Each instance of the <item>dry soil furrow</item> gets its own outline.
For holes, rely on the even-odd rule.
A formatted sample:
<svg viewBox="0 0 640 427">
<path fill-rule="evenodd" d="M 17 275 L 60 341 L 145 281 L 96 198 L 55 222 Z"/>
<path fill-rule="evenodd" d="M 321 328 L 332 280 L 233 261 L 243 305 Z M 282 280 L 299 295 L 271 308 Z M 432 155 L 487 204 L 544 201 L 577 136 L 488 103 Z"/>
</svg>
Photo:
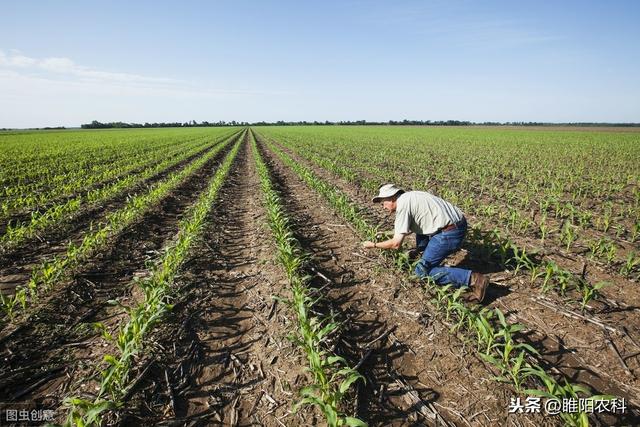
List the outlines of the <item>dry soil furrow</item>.
<svg viewBox="0 0 640 427">
<path fill-rule="evenodd" d="M 545 363 L 558 369 L 573 382 L 586 386 L 598 394 L 610 394 L 627 399 L 632 405 L 627 415 L 607 416 L 601 417 L 600 421 L 605 425 L 614 422 L 636 419 L 638 411 L 635 406 L 639 393 L 635 374 L 638 366 L 637 344 L 624 335 L 612 334 L 606 337 L 601 328 L 591 323 L 562 315 L 552 309 L 533 302 L 539 291 L 526 286 L 518 285 L 514 282 L 507 287 L 494 285 L 487 294 L 486 305 L 498 307 L 511 317 L 511 321 L 515 321 L 525 324 L 531 331 L 527 336 L 521 336 L 539 350 Z M 279 144 L 288 153 L 298 161 L 313 169 L 320 177 L 331 182 L 362 206 L 370 202 L 370 198 L 357 188 Z M 487 273 L 503 271 L 497 264 L 488 265 L 485 261 L 478 259 L 473 247 L 467 245 L 465 249 L 445 261 L 449 265 L 458 265 Z M 629 369 L 628 373 L 615 354 L 616 350 L 620 353 Z M 370 212 L 381 223 L 385 223 L 384 216 Z M 519 293 L 511 292 L 515 289 L 520 289 Z M 386 222 L 391 228 L 393 224 Z M 620 324 L 618 320 L 612 324 Z"/>
<path fill-rule="evenodd" d="M 313 261 L 321 275 L 329 279 L 331 283 L 322 283 L 324 279 L 316 278 L 318 285 L 326 285 L 327 301 L 345 321 L 340 349 L 355 363 L 363 359 L 362 370 L 368 379 L 366 387 L 360 390 L 358 398 L 358 414 L 373 425 L 405 425 L 408 421 L 434 423 L 419 410 L 423 407 L 428 414 L 430 406 L 451 422 L 462 424 L 471 419 L 474 425 L 514 425 L 518 422 L 540 424 L 543 420 L 530 417 L 525 420 L 507 414 L 508 399 L 516 394 L 508 387 L 494 382 L 483 363 L 473 356 L 473 350 L 464 346 L 450 335 L 447 327 L 433 319 L 425 310 L 423 291 L 413 285 L 408 285 L 392 271 L 383 271 L 372 255 L 361 250 L 361 241 L 333 211 L 321 197 L 311 190 L 294 174 L 274 157 L 265 149 L 282 192 L 298 226 L 298 231 L 305 246 L 314 256 Z M 404 379 L 416 393 L 412 393 L 397 380 Z"/>
<path fill-rule="evenodd" d="M 86 207 L 59 226 L 44 233 L 20 246 L 0 254 L 0 290 L 8 290 L 25 283 L 30 277 L 31 269 L 43 260 L 51 258 L 64 252 L 69 242 L 79 243 L 91 223 L 98 223 L 107 214 L 121 208 L 130 196 L 160 181 L 172 173 L 181 169 L 197 158 L 203 155 L 213 147 L 209 144 L 207 147 L 177 164 L 166 169 L 102 204 L 91 205 Z"/>
<path fill-rule="evenodd" d="M 5 334 L 0 345 L 0 354 L 3 360 L 0 376 L 3 385 L 0 396 L 3 401 L 21 401 L 28 400 L 42 402 L 45 407 L 57 407 L 61 397 L 78 383 L 83 383 L 91 371 L 85 362 L 99 360 L 109 349 L 106 343 L 91 327 L 91 322 L 101 322 L 109 329 L 113 329 L 124 316 L 123 309 L 106 303 L 114 298 L 127 305 L 135 299 L 135 289 L 127 285 L 135 278 L 147 275 L 149 271 L 148 264 L 158 257 L 161 249 L 178 231 L 178 223 L 186 208 L 195 201 L 216 169 L 219 162 L 230 147 L 209 161 L 168 196 L 161 201 L 158 206 L 116 238 L 106 251 L 95 256 L 73 274 L 69 281 L 58 286 L 49 298 L 36 308 L 33 315 L 9 335 Z"/>
<path fill-rule="evenodd" d="M 149 425 L 174 423 L 204 425 L 314 425 L 318 423 L 317 413 L 307 410 L 292 414 L 292 406 L 298 399 L 297 390 L 306 384 L 304 369 L 306 361 L 285 337 L 294 329 L 289 308 L 273 299 L 274 295 L 288 295 L 286 278 L 276 259 L 260 191 L 260 186 L 250 147 L 245 143 L 217 201 L 201 242 L 196 248 L 177 284 L 179 291 L 178 302 L 171 317 L 154 335 L 153 341 L 160 344 L 150 357 L 155 365 L 146 379 L 127 403 L 127 410 L 120 414 L 125 423 Z"/>
</svg>

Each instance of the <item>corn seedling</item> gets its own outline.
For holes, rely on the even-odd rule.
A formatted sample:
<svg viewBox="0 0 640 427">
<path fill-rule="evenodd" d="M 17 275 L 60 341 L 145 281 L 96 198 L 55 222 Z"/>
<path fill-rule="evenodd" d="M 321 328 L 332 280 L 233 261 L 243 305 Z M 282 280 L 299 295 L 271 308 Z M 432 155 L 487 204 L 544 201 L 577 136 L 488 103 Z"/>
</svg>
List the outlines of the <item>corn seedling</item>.
<svg viewBox="0 0 640 427">
<path fill-rule="evenodd" d="M 576 232 L 574 227 L 569 220 L 564 222 L 564 225 L 561 230 L 560 240 L 565 244 L 565 248 L 568 252 L 570 250 L 571 246 L 576 239 Z"/>
<path fill-rule="evenodd" d="M 315 382 L 300 389 L 301 400 L 294 406 L 294 411 L 304 405 L 315 405 L 320 409 L 330 427 L 343 426 L 367 426 L 363 421 L 346 415 L 340 411 L 342 400 L 352 385 L 359 380 L 364 381 L 364 377 L 355 370 L 349 367 L 347 361 L 342 357 L 330 354 L 325 341 L 339 329 L 339 324 L 330 316 L 322 318 L 314 316 L 311 311 L 317 300 L 310 296 L 310 291 L 306 285 L 307 280 L 301 273 L 304 257 L 301 249 L 290 228 L 290 222 L 283 208 L 278 195 L 272 186 L 269 170 L 260 155 L 255 141 L 252 137 L 252 146 L 264 196 L 270 225 L 278 251 L 278 259 L 285 268 L 293 296 L 287 303 L 294 311 L 298 320 L 297 333 L 291 336 L 292 341 L 303 349 L 309 364 L 308 368 Z M 345 198 L 333 197 L 334 204 L 342 207 L 344 215 L 354 221 L 359 212 Z M 308 173 L 307 179 L 313 181 L 315 177 Z M 360 223 L 361 227 L 366 224 Z"/>
<path fill-rule="evenodd" d="M 203 224 L 239 150 L 240 143 L 236 143 L 194 205 L 190 207 L 180 222 L 178 234 L 156 265 L 150 277 L 136 282 L 142 288 L 144 299 L 136 306 L 127 308 L 128 320 L 115 335 L 108 332 L 103 324 L 97 323 L 93 326 L 106 340 L 115 342 L 118 354 L 105 354 L 103 361 L 107 366 L 101 371 L 100 389 L 94 401 L 78 398 L 71 398 L 66 401 L 70 407 L 66 425 L 82 426 L 87 425 L 99 425 L 102 412 L 119 406 L 119 400 L 126 394 L 130 371 L 136 355 L 142 350 L 144 339 L 149 332 L 172 307 L 170 303 L 171 295 L 171 286 L 195 239 L 201 232 Z"/>
<path fill-rule="evenodd" d="M 607 282 L 602 281 L 592 285 L 585 281 L 579 281 L 578 286 L 582 294 L 581 309 L 583 313 L 587 305 L 591 300 L 597 299 L 600 294 L 599 290 L 610 284 Z"/>
<path fill-rule="evenodd" d="M 569 383 L 566 379 L 564 385 L 560 385 L 557 381 L 546 373 L 542 368 L 533 366 L 528 366 L 524 369 L 527 375 L 537 377 L 544 385 L 547 390 L 530 389 L 524 390 L 524 394 L 543 397 L 549 399 L 560 401 L 563 399 L 579 399 L 583 395 L 582 399 L 595 400 L 604 400 L 613 399 L 615 396 L 605 395 L 591 395 L 588 389 L 579 385 Z M 588 417 L 586 412 L 560 412 L 559 415 L 564 422 L 566 426 L 575 427 L 589 427 L 589 422 Z"/>
<path fill-rule="evenodd" d="M 502 380 L 509 380 L 519 392 L 523 390 L 525 383 L 530 382 L 538 370 L 555 382 L 536 362 L 538 355 L 533 347 L 514 338 L 522 326 L 509 324 L 493 310 L 484 309 L 479 311 L 451 301 L 454 291 L 450 288 L 439 287 L 427 280 L 427 291 L 432 295 L 434 307 L 455 322 L 453 330 L 476 335 L 478 348 L 485 359 L 498 368 Z M 470 233 L 470 240 L 482 245 L 491 256 L 499 256 L 503 265 L 514 262 L 517 269 L 532 269 L 532 280 L 543 277 L 543 291 L 547 292 L 555 287 L 563 294 L 571 287 L 575 279 L 572 273 L 564 270 L 552 261 L 537 265 L 526 252 L 515 247 L 509 237 L 503 236 L 499 230 L 495 229 L 488 233 Z M 325 197 L 337 212 L 353 225 L 361 236 L 369 235 L 371 228 L 362 217 L 357 217 L 358 209 L 337 188 L 322 181 L 299 161 L 295 161 L 273 143 L 268 144 L 282 161 L 300 176 L 310 187 Z M 541 206 L 541 213 L 555 213 L 557 218 L 580 221 L 579 198 L 566 198 L 564 182 L 577 186 L 581 181 L 568 179 L 563 175 L 556 175 L 550 170 L 547 174 L 540 174 L 544 182 L 531 182 L 531 188 L 547 188 L 548 192 Z M 332 150 L 326 150 L 325 140 L 309 141 L 302 137 L 289 139 L 288 130 L 268 129 L 289 142 L 283 145 L 312 162 L 322 154 L 331 157 L 331 164 L 348 160 L 353 169 L 361 166 L 357 152 L 344 153 L 350 149 L 348 144 L 340 145 L 340 158 L 332 156 Z M 408 169 L 411 159 L 398 159 L 389 151 L 380 155 L 380 167 L 373 169 L 362 163 L 362 170 L 373 173 L 385 169 L 384 176 L 380 172 L 375 179 L 358 178 L 368 190 L 377 188 L 376 181 L 403 183 L 403 177 L 394 172 L 404 168 L 405 175 L 413 172 Z M 487 176 L 487 181 L 479 185 L 481 194 L 500 194 L 505 199 L 516 197 L 512 186 L 505 191 L 504 183 L 494 174 L 481 170 L 468 176 L 477 179 Z M 477 205 L 474 213 L 489 216 L 499 215 L 503 220 L 519 225 L 518 216 L 502 205 L 490 203 Z M 458 192 L 449 189 L 441 191 L 439 195 L 453 202 L 464 199 L 464 190 Z M 565 231 L 565 237 L 562 243 L 570 249 L 579 238 L 576 229 Z M 569 386 L 562 389 L 556 388 L 548 393 L 558 399 L 566 392 L 573 390 Z M 584 191 L 585 197 L 599 197 L 596 189 L 590 192 Z M 438 181 L 446 178 L 446 173 L 429 178 Z M 467 188 L 477 188 L 477 184 L 465 182 Z M 582 412 L 573 415 L 586 418 L 586 413 Z M 421 184 L 404 182 L 407 187 Z M 548 237 L 548 231 L 544 231 L 544 238 Z M 376 160 L 367 159 L 369 163 Z"/>
<path fill-rule="evenodd" d="M 629 252 L 625 261 L 621 268 L 620 273 L 625 276 L 630 276 L 634 269 L 640 266 L 640 257 L 633 251 Z"/>
</svg>

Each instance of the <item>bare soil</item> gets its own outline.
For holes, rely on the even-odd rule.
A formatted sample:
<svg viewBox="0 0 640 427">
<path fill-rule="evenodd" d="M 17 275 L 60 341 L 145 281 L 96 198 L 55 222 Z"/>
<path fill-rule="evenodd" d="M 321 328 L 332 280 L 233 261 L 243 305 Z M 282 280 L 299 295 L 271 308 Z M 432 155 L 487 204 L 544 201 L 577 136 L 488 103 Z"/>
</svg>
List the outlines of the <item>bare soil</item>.
<svg viewBox="0 0 640 427">
<path fill-rule="evenodd" d="M 122 425 L 244 425 L 287 426 L 324 425 L 323 417 L 316 408 L 293 409 L 301 388 L 309 382 L 305 358 L 287 337 L 295 330 L 295 320 L 284 300 L 289 297 L 288 284 L 276 256 L 247 132 L 240 152 L 212 210 L 202 236 L 176 279 L 174 308 L 146 342 L 144 352 L 136 358 L 132 376 L 134 384 L 121 409 L 109 413 L 107 423 Z M 473 345 L 451 333 L 449 323 L 436 313 L 422 285 L 395 271 L 378 252 L 363 250 L 360 237 L 334 210 L 271 152 L 258 135 L 259 151 L 267 163 L 292 222 L 296 236 L 310 257 L 305 269 L 313 276 L 310 285 L 323 296 L 315 308 L 321 315 L 332 314 L 342 325 L 339 334 L 331 338 L 332 351 L 346 358 L 367 379 L 347 395 L 343 410 L 376 426 L 424 425 L 505 426 L 560 426 L 559 418 L 545 418 L 540 414 L 508 414 L 509 400 L 517 395 L 511 386 L 494 381 L 495 372 L 478 357 Z M 218 155 L 159 204 L 157 208 L 112 241 L 107 251 L 92 258 L 51 294 L 28 317 L 6 327 L 0 336 L 0 401 L 35 404 L 41 408 L 59 409 L 65 396 L 94 396 L 102 357 L 114 348 L 96 333 L 90 323 L 101 322 L 112 332 L 126 316 L 120 308 L 107 303 L 112 299 L 129 306 L 141 296 L 131 280 L 149 275 L 150 265 L 176 233 L 179 220 L 207 184 L 223 154 Z M 602 321 L 602 326 L 575 316 L 560 298 L 552 295 L 542 298 L 523 273 L 516 275 L 500 266 L 498 260 L 478 257 L 477 249 L 469 245 L 445 262 L 491 273 L 494 279 L 485 304 L 502 309 L 510 320 L 523 323 L 527 328 L 519 338 L 535 346 L 548 368 L 598 392 L 625 397 L 630 408 L 625 416 L 602 416 L 592 420 L 595 425 L 638 425 L 639 391 L 638 309 L 632 299 L 621 305 L 594 303 L 585 317 Z M 369 222 L 392 228 L 391 218 L 370 205 L 370 194 L 285 150 L 359 203 Z M 24 262 L 17 260 L 6 268 L 27 268 L 60 249 L 41 244 L 24 251 Z M 607 273 L 594 269 L 587 272 L 596 279 Z M 74 224 L 74 233 L 82 231 L 82 223 Z M 622 288 L 621 300 L 631 296 Z M 62 231 L 56 244 L 63 247 Z M 58 423 L 64 411 L 57 411 Z"/>
<path fill-rule="evenodd" d="M 273 297 L 288 297 L 286 277 L 274 257 L 274 251 L 259 188 L 259 180 L 249 145 L 245 142 L 216 202 L 203 236 L 177 283 L 178 302 L 171 315 L 153 337 L 155 350 L 149 356 L 155 365 L 127 403 L 127 409 L 117 415 L 123 424 L 150 425 L 308 425 L 317 423 L 318 414 L 307 409 L 293 414 L 292 407 L 298 389 L 307 382 L 304 371 L 305 361 L 286 336 L 295 328 L 288 308 Z"/>
<path fill-rule="evenodd" d="M 522 323 L 527 327 L 526 334 L 519 338 L 533 345 L 541 354 L 542 360 L 552 372 L 556 369 L 576 384 L 585 385 L 596 394 L 611 394 L 625 398 L 629 407 L 627 416 L 609 417 L 605 416 L 595 420 L 602 425 L 627 425 L 639 420 L 640 389 L 637 380 L 639 356 L 635 329 L 640 322 L 628 322 L 623 319 L 630 314 L 635 315 L 636 308 L 632 305 L 622 309 L 609 308 L 598 313 L 598 317 L 604 317 L 605 325 L 613 325 L 620 333 L 604 332 L 602 327 L 579 318 L 571 318 L 555 309 L 539 304 L 539 291 L 527 285 L 521 274 L 514 277 L 494 260 L 489 262 L 476 256 L 475 248 L 467 246 L 463 250 L 444 262 L 450 265 L 457 265 L 490 274 L 494 277 L 494 282 L 488 292 L 486 305 L 500 308 L 510 320 Z M 389 229 L 393 228 L 390 218 L 374 208 L 370 201 L 371 194 L 310 162 L 283 146 L 278 145 L 298 161 L 309 167 L 319 176 L 331 182 L 357 202 L 374 223 L 386 225 Z M 548 298 L 556 306 L 567 306 L 557 297 L 549 294 Z M 628 373 L 615 352 L 620 354 L 628 368 Z M 506 398 L 505 409 L 509 402 Z M 475 218 L 469 218 L 471 224 Z M 628 291 L 634 294 L 636 289 Z"/>
<path fill-rule="evenodd" d="M 370 352 L 361 366 L 368 384 L 360 390 L 358 398 L 358 415 L 373 425 L 404 425 L 414 423 L 437 424 L 432 417 L 437 415 L 452 424 L 493 425 L 515 425 L 519 422 L 542 425 L 547 421 L 534 417 L 520 419 L 507 413 L 509 398 L 516 395 L 509 387 L 495 382 L 491 379 L 494 374 L 475 355 L 474 351 L 449 333 L 448 327 L 428 311 L 428 298 L 420 287 L 407 281 L 390 270 L 381 269 L 384 261 L 377 258 L 375 252 L 361 250 L 361 240 L 318 194 L 311 190 L 294 174 L 280 163 L 275 156 L 265 150 L 286 200 L 304 238 L 305 246 L 311 252 L 318 271 L 330 280 L 331 284 L 324 283 L 329 303 L 345 322 L 341 349 L 354 365 Z"/>
<path fill-rule="evenodd" d="M 157 207 L 116 237 L 107 250 L 90 259 L 64 283 L 60 283 L 50 295 L 30 311 L 30 316 L 17 324 L 11 324 L 3 330 L 3 334 L 0 338 L 0 352 L 3 362 L 0 372 L 1 383 L 0 400 L 7 402 L 36 402 L 46 408 L 57 408 L 69 390 L 81 383 L 85 389 L 95 386 L 88 380 L 94 374 L 95 364 L 101 361 L 103 355 L 112 352 L 112 345 L 99 336 L 91 325 L 94 321 L 103 323 L 109 331 L 113 331 L 125 315 L 121 308 L 109 304 L 109 300 L 116 300 L 125 305 L 131 305 L 135 298 L 135 287 L 130 286 L 132 280 L 149 274 L 149 263 L 157 258 L 162 248 L 178 231 L 178 223 L 187 207 L 193 203 L 204 188 L 224 153 L 221 153 L 193 174 L 173 192 L 162 200 Z"/>
<path fill-rule="evenodd" d="M 17 247 L 4 251 L 0 251 L 0 291 L 5 294 L 12 292 L 15 286 L 23 284 L 28 281 L 32 269 L 42 261 L 64 253 L 69 242 L 79 244 L 92 223 L 99 223 L 107 214 L 123 207 L 130 196 L 139 192 L 160 181 L 172 173 L 181 169 L 198 157 L 203 155 L 211 149 L 210 145 L 192 156 L 144 181 L 113 198 L 104 204 L 89 205 L 56 227 L 39 235 L 36 239 L 32 239 Z M 216 158 L 220 158 L 219 154 Z"/>
</svg>

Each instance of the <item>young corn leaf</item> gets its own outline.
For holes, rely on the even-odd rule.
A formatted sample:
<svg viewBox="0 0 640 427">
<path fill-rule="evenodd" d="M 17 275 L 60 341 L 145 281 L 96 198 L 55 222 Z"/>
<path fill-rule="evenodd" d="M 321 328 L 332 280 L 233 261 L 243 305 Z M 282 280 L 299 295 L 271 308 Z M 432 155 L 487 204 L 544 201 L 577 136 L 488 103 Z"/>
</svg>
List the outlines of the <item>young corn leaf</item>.
<svg viewBox="0 0 640 427">
<path fill-rule="evenodd" d="M 361 420 L 357 418 L 349 417 L 345 417 L 344 420 L 344 425 L 351 427 L 366 427 L 369 425 L 368 424 Z"/>
</svg>

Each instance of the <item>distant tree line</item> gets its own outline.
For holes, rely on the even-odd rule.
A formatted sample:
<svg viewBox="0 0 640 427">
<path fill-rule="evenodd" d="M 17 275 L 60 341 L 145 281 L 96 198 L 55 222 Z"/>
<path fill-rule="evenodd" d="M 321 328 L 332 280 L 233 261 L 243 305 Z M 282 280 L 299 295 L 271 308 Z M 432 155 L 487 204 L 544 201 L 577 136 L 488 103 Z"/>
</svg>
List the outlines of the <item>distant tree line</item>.
<svg viewBox="0 0 640 427">
<path fill-rule="evenodd" d="M 137 123 L 115 122 L 111 122 L 103 123 L 95 120 L 90 123 L 81 125 L 81 129 L 95 129 L 118 128 L 148 128 L 171 127 L 204 127 L 227 126 L 246 126 L 251 125 L 247 122 L 239 122 L 233 121 L 227 122 L 223 121 L 213 122 L 204 121 L 199 123 L 194 120 L 187 122 L 159 122 L 150 123 L 146 122 L 143 124 Z"/>
<path fill-rule="evenodd" d="M 360 120 L 352 121 L 284 121 L 268 122 L 264 121 L 254 122 L 237 121 L 233 120 L 229 122 L 223 121 L 212 122 L 206 121 L 198 122 L 194 120 L 186 122 L 165 122 L 143 123 L 110 122 L 104 123 L 95 120 L 90 123 L 81 125 L 81 129 L 133 128 L 189 127 L 247 126 L 288 126 L 311 125 L 321 126 L 344 125 L 376 125 L 399 126 L 571 126 L 582 127 L 586 126 L 597 127 L 607 126 L 612 127 L 640 127 L 640 123 L 606 123 L 584 122 L 560 123 L 536 122 L 477 122 L 454 120 L 439 121 L 425 120 L 405 120 L 400 121 L 390 120 L 385 122 Z"/>
<path fill-rule="evenodd" d="M 68 129 L 64 126 L 62 126 L 50 127 L 49 126 L 45 127 L 29 128 L 27 129 L 29 130 L 63 130 Z M 16 130 L 16 128 L 0 128 L 0 131 L 9 131 Z"/>
</svg>

